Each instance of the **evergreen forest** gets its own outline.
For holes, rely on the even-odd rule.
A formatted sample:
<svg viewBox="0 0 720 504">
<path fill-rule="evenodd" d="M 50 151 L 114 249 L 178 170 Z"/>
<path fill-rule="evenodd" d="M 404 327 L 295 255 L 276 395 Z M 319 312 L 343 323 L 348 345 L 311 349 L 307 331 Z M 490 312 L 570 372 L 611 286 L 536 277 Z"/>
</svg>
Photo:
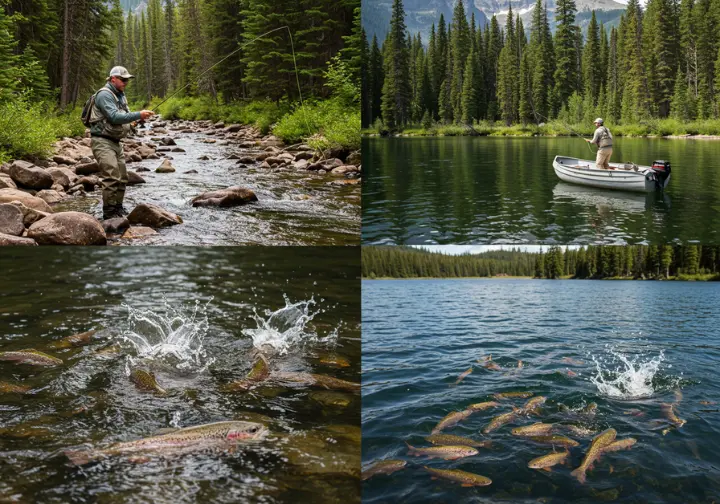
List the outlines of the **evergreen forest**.
<svg viewBox="0 0 720 504">
<path fill-rule="evenodd" d="M 432 26 L 429 41 L 407 31 L 403 0 L 393 0 L 391 20 L 383 44 L 364 38 L 365 63 L 362 110 L 363 127 L 382 132 L 395 132 L 421 127 L 428 133 L 443 127 L 445 132 L 460 134 L 497 122 L 506 126 L 557 125 L 543 131 L 569 134 L 567 124 L 580 125 L 584 132 L 591 131 L 593 118 L 601 116 L 621 134 L 656 134 L 720 132 L 720 16 L 720 3 L 716 0 L 648 0 L 643 8 L 637 0 L 630 0 L 617 28 L 607 29 L 593 14 L 585 32 L 576 25 L 577 8 L 574 0 L 557 0 L 554 27 L 549 25 L 546 2 L 536 1 L 529 27 L 510 9 L 504 27 L 494 17 L 482 27 L 472 15 L 469 20 L 463 2 L 457 3 L 451 20 L 440 16 Z"/>
<path fill-rule="evenodd" d="M 139 14 L 123 11 L 120 1 L 1 0 L 0 7 L 0 161 L 14 157 L 47 155 L 49 145 L 56 137 L 82 134 L 84 129 L 79 119 L 79 110 L 90 95 L 104 85 L 110 67 L 123 65 L 136 77 L 125 90 L 132 109 L 151 108 L 176 91 L 183 90 L 158 110 L 167 118 L 226 120 L 251 124 L 292 142 L 314 136 L 320 148 L 336 144 L 350 148 L 359 148 L 360 113 L 360 78 L 362 49 L 359 0 L 151 0 Z M 235 52 L 216 68 L 211 66 Z M 301 93 L 305 106 L 299 107 Z"/>
<path fill-rule="evenodd" d="M 553 279 L 563 278 L 590 279 L 620 278 L 629 279 L 685 279 L 720 280 L 720 246 L 683 245 L 590 246 L 574 249 L 551 246 L 547 250 L 538 252 L 524 252 L 517 249 L 484 252 L 479 254 L 452 255 L 428 251 L 422 248 L 370 246 L 362 248 L 362 278 L 446 278 L 514 276 Z"/>
</svg>

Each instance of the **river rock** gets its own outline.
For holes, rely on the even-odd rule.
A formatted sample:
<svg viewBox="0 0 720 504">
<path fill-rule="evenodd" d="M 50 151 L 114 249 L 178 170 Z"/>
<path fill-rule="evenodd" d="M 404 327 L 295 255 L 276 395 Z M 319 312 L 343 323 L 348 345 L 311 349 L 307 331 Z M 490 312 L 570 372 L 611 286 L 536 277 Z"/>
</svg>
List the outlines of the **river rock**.
<svg viewBox="0 0 720 504">
<path fill-rule="evenodd" d="M 122 239 L 137 239 L 144 238 L 159 234 L 155 230 L 149 227 L 143 226 L 134 226 L 129 228 L 122 234 Z"/>
<path fill-rule="evenodd" d="M 158 173 L 171 173 L 176 171 L 176 170 L 168 159 L 165 159 L 155 171 Z"/>
<path fill-rule="evenodd" d="M 186 152 L 185 149 L 184 149 L 180 147 L 175 147 L 171 149 L 171 152 L 177 152 L 182 153 Z"/>
<path fill-rule="evenodd" d="M 72 184 L 73 186 L 77 179 L 77 175 L 67 168 L 62 168 L 52 167 L 47 169 L 47 172 L 52 176 L 55 183 L 61 185 L 64 189 L 68 189 Z"/>
<path fill-rule="evenodd" d="M 341 159 L 337 158 L 332 158 L 322 162 L 323 165 L 325 169 L 329 171 L 337 167 L 345 165 Z"/>
<path fill-rule="evenodd" d="M 315 155 L 311 152 L 305 151 L 301 151 L 296 154 L 294 158 L 295 161 L 306 160 L 311 160 L 314 156 Z"/>
<path fill-rule="evenodd" d="M 0 189 L 0 203 L 12 203 L 16 201 L 20 202 L 30 208 L 44 212 L 52 213 L 52 210 L 46 202 L 40 198 L 31 195 L 18 189 L 13 189 L 7 188 L 5 189 Z"/>
<path fill-rule="evenodd" d="M 192 169 L 194 170 L 189 170 L 182 173 L 186 174 L 197 174 L 198 172 L 199 171 Z"/>
<path fill-rule="evenodd" d="M 165 137 L 160 140 L 160 143 L 165 146 L 173 146 L 177 145 L 173 138 L 169 137 Z"/>
<path fill-rule="evenodd" d="M 60 155 L 56 155 L 52 157 L 52 160 L 60 165 L 71 165 L 75 164 L 75 160 L 72 158 L 68 156 Z"/>
<path fill-rule="evenodd" d="M 278 165 L 285 164 L 285 160 L 278 157 L 269 157 L 264 160 L 264 161 L 270 165 L 273 166 Z"/>
<path fill-rule="evenodd" d="M 198 161 L 199 160 L 207 161 L 210 160 L 210 157 L 206 155 L 205 155 L 198 157 Z"/>
<path fill-rule="evenodd" d="M 38 190 L 45 189 L 49 189 L 53 184 L 53 179 L 51 175 L 43 169 L 33 165 L 34 164 L 24 161 L 18 160 L 13 162 L 10 168 L 10 175 L 14 182 L 19 185 L 25 187 Z"/>
<path fill-rule="evenodd" d="M 254 157 L 250 156 L 243 156 L 238 158 L 238 164 L 252 164 L 256 161 Z"/>
<path fill-rule="evenodd" d="M 34 240 L 30 238 L 22 237 L 0 233 L 0 246 L 37 246 L 37 244 Z"/>
<path fill-rule="evenodd" d="M 28 207 L 19 201 L 12 201 L 10 204 L 18 208 L 22 212 L 23 216 L 23 223 L 25 227 L 28 227 L 39 220 L 45 218 L 51 214 L 46 212 L 41 211 Z"/>
<path fill-rule="evenodd" d="M 330 185 L 357 185 L 361 183 L 361 179 L 359 178 L 354 178 L 350 179 L 344 179 L 334 180 L 330 182 L 327 183 Z"/>
<path fill-rule="evenodd" d="M 140 167 L 135 170 L 137 172 L 150 172 L 151 170 L 149 168 L 145 167 Z"/>
<path fill-rule="evenodd" d="M 362 161 L 360 160 L 362 159 L 360 151 L 354 151 L 347 156 L 346 160 L 346 164 L 359 166 L 360 165 Z"/>
<path fill-rule="evenodd" d="M 49 216 L 34 223 L 28 230 L 28 236 L 41 245 L 105 245 L 107 241 L 106 234 L 103 228 L 97 220 L 88 214 L 80 212 L 61 212 Z"/>
<path fill-rule="evenodd" d="M 127 172 L 128 178 L 128 184 L 126 185 L 133 185 L 142 184 L 146 183 L 146 180 L 134 171 L 129 171 Z"/>
<path fill-rule="evenodd" d="M 130 224 L 127 218 L 123 217 L 115 217 L 117 218 L 108 219 L 100 222 L 106 234 L 118 233 L 130 227 Z"/>
<path fill-rule="evenodd" d="M 23 218 L 23 212 L 16 206 L 8 203 L 0 204 L 0 233 L 8 235 L 21 236 L 25 229 Z"/>
<path fill-rule="evenodd" d="M 168 130 L 164 128 L 160 127 L 153 127 L 152 132 L 152 133 L 159 134 L 168 134 Z"/>
<path fill-rule="evenodd" d="M 136 152 L 133 152 L 126 156 L 127 162 L 138 162 L 143 160 L 142 156 Z"/>
<path fill-rule="evenodd" d="M 343 175 L 353 173 L 358 173 L 359 171 L 358 167 L 357 167 L 353 165 L 343 165 L 332 169 L 330 173 L 334 175 Z"/>
<path fill-rule="evenodd" d="M 238 124 L 232 124 L 230 125 L 225 127 L 224 130 L 225 132 L 234 133 L 238 132 L 242 129 L 242 125 Z"/>
<path fill-rule="evenodd" d="M 100 167 L 96 161 L 90 161 L 89 163 L 85 163 L 79 164 L 74 167 L 75 173 L 78 175 L 91 175 L 100 172 Z"/>
<path fill-rule="evenodd" d="M 128 215 L 128 219 L 131 224 L 148 226 L 154 228 L 159 228 L 179 224 L 183 222 L 181 217 L 173 213 L 167 211 L 155 205 L 149 204 L 140 204 Z"/>
<path fill-rule="evenodd" d="M 17 185 L 15 183 L 10 177 L 5 175 L 6 174 L 0 174 L 0 189 L 10 188 L 11 189 L 17 189 Z"/>
<path fill-rule="evenodd" d="M 215 128 L 223 128 L 225 125 L 223 121 L 219 121 L 211 125 Z"/>
<path fill-rule="evenodd" d="M 64 195 L 57 191 L 53 190 L 40 190 L 36 195 L 36 197 L 40 198 L 47 202 L 47 203 L 51 205 L 57 203 L 61 201 L 65 198 Z"/>
<path fill-rule="evenodd" d="M 228 188 L 201 194 L 192 200 L 192 206 L 209 206 L 228 207 L 240 205 L 259 200 L 252 190 L 238 186 L 234 186 Z"/>
<path fill-rule="evenodd" d="M 266 146 L 274 147 L 278 147 L 284 145 L 282 140 L 281 140 L 273 135 L 269 135 L 261 140 L 261 145 Z"/>
<path fill-rule="evenodd" d="M 254 141 L 245 141 L 239 144 L 239 148 L 250 149 L 256 146 L 256 142 Z"/>
<path fill-rule="evenodd" d="M 90 192 L 94 191 L 96 186 L 99 186 L 101 183 L 99 178 L 95 175 L 88 175 L 79 178 L 76 183 L 82 185 L 85 191 Z"/>
<path fill-rule="evenodd" d="M 297 161 L 292 165 L 297 169 L 302 170 L 306 170 L 310 164 L 308 160 L 304 159 L 302 160 Z"/>
</svg>

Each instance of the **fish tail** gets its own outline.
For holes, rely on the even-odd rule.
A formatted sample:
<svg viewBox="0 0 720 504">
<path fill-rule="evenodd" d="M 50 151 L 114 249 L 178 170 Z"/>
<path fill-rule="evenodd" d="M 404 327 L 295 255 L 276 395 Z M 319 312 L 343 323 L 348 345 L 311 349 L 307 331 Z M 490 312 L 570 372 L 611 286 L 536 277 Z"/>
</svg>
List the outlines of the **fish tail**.
<svg viewBox="0 0 720 504">
<path fill-rule="evenodd" d="M 416 449 L 416 448 L 412 446 L 406 441 L 405 443 L 407 446 L 409 450 L 409 455 L 415 455 L 417 450 Z"/>
<path fill-rule="evenodd" d="M 73 450 L 69 450 L 64 452 L 64 453 L 68 458 L 73 465 L 79 466 L 86 465 L 96 458 L 95 457 L 92 452 L 88 451 Z"/>
<path fill-rule="evenodd" d="M 570 474 L 578 479 L 578 481 L 583 485 L 586 481 L 586 475 L 585 471 L 582 470 L 582 467 L 579 467 L 571 472 Z"/>
</svg>

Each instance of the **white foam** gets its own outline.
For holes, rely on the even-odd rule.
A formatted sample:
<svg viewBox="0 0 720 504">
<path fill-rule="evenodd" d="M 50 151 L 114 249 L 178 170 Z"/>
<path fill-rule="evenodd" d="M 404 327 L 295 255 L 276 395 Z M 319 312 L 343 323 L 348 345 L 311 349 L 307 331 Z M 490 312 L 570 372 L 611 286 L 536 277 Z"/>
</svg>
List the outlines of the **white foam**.
<svg viewBox="0 0 720 504">
<path fill-rule="evenodd" d="M 649 358 L 644 355 L 629 356 L 620 352 L 613 348 L 609 348 L 607 358 L 596 358 L 593 354 L 592 358 L 596 366 L 597 374 L 589 379 L 596 385 L 600 394 L 608 397 L 622 399 L 632 399 L 652 397 L 656 391 L 653 384 L 653 380 L 658 372 L 664 359 L 664 355 L 662 351 L 656 356 Z"/>
</svg>

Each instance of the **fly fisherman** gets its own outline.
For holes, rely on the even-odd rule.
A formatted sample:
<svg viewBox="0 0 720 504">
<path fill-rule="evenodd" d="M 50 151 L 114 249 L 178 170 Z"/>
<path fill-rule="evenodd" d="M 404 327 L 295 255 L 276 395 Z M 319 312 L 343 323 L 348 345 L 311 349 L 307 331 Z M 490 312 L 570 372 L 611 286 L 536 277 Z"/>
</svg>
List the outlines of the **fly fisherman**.
<svg viewBox="0 0 720 504">
<path fill-rule="evenodd" d="M 605 169 L 607 170 L 614 169 L 609 166 L 609 161 L 612 154 L 612 147 L 613 139 L 611 134 L 607 128 L 602 124 L 604 123 L 602 118 L 597 118 L 594 122 L 596 129 L 593 138 L 590 140 L 585 139 L 589 143 L 598 145 L 598 149 L 596 159 L 596 167 L 600 169 Z"/>
<path fill-rule="evenodd" d="M 96 93 L 90 128 L 92 152 L 99 166 L 103 189 L 103 220 L 126 215 L 123 205 L 123 200 L 128 179 L 122 146 L 120 140 L 128 136 L 132 130 L 131 123 L 140 120 L 146 120 L 155 113 L 151 111 L 130 112 L 124 90 L 127 83 L 133 76 L 121 65 L 112 68 L 107 79 L 107 84 Z"/>
</svg>

